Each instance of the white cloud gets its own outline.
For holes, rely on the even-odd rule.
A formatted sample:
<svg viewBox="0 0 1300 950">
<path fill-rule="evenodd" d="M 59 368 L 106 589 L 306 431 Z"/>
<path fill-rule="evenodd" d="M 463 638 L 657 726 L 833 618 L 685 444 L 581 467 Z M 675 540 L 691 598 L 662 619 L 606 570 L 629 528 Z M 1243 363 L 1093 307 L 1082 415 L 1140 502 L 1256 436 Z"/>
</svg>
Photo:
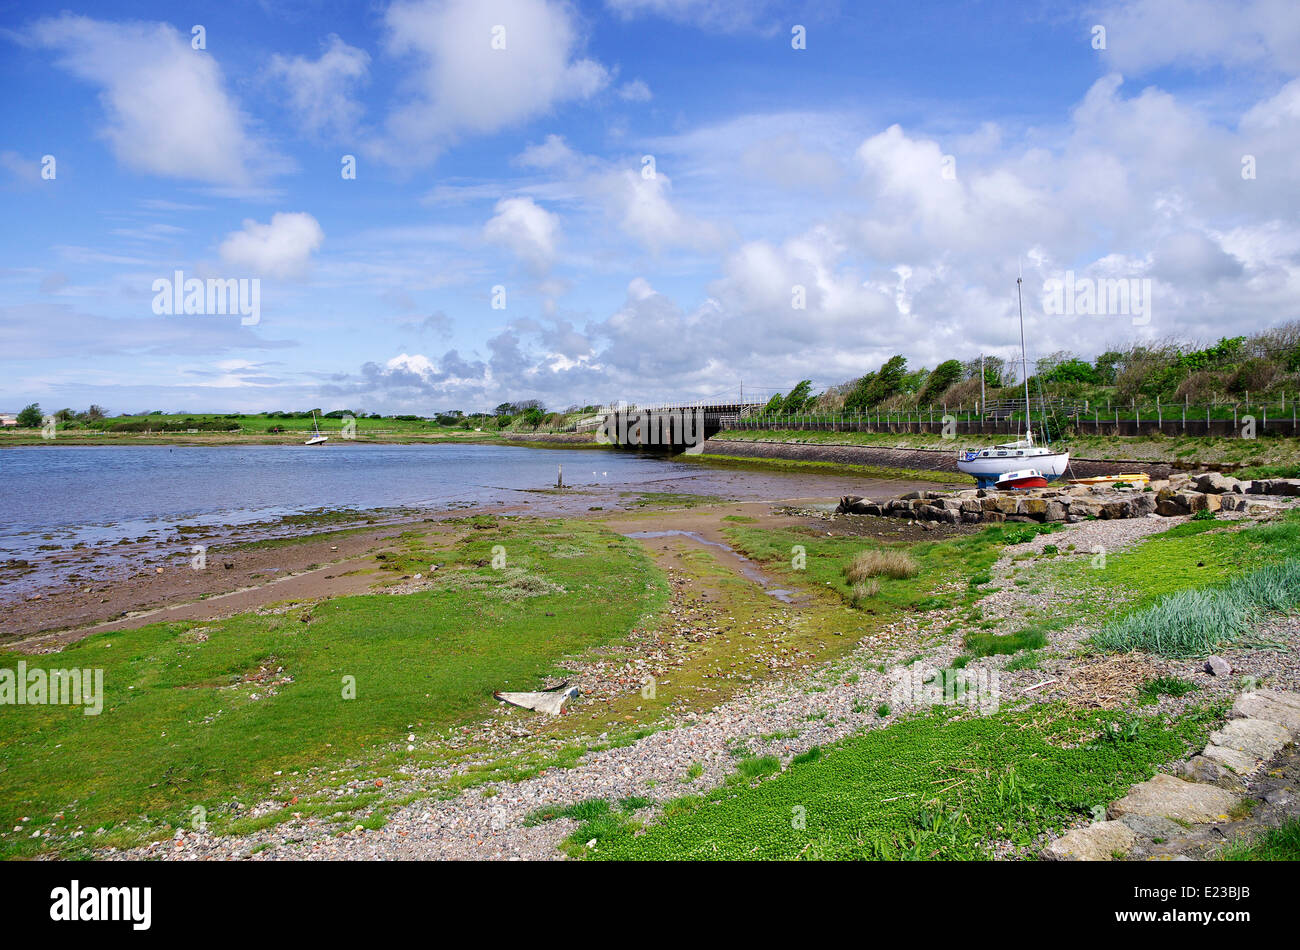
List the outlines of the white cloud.
<svg viewBox="0 0 1300 950">
<path fill-rule="evenodd" d="M 533 271 L 540 274 L 548 271 L 554 259 L 560 234 L 559 220 L 557 216 L 536 204 L 531 198 L 506 198 L 495 205 L 495 214 L 484 226 L 484 238 L 490 242 L 507 248 Z"/>
<path fill-rule="evenodd" d="M 290 105 L 307 131 L 314 135 L 329 135 L 339 139 L 354 133 L 363 110 L 361 104 L 352 96 L 352 87 L 367 77 L 370 57 L 365 51 L 347 44 L 337 35 L 331 34 L 320 57 L 314 61 L 301 56 L 289 58 L 276 54 L 271 60 L 270 73 L 284 82 L 288 90 Z"/>
<path fill-rule="evenodd" d="M 119 161 L 137 171 L 216 184 L 242 186 L 253 180 L 256 162 L 267 159 L 248 135 L 245 118 L 227 91 L 221 71 L 210 52 L 192 50 L 189 39 L 167 23 L 112 23 L 66 13 L 58 17 L 39 20 L 24 35 L 29 43 L 58 52 L 58 64 L 70 73 L 99 87 L 108 125 L 101 131 Z"/>
<path fill-rule="evenodd" d="M 617 91 L 620 98 L 632 102 L 646 102 L 652 100 L 652 94 L 648 85 L 642 79 L 636 79 L 621 85 Z"/>
<path fill-rule="evenodd" d="M 1139 72 L 1166 65 L 1187 67 L 1226 66 L 1260 66 L 1290 72 L 1300 69 L 1300 20 L 1294 0 L 1123 0 L 1095 8 L 1087 13 L 1087 23 L 1106 27 L 1106 58 L 1119 71 Z"/>
<path fill-rule="evenodd" d="M 306 212 L 275 213 L 267 225 L 250 219 L 244 221 L 242 230 L 231 232 L 221 244 L 219 250 L 222 261 L 231 268 L 245 268 L 257 274 L 289 278 L 301 276 L 306 272 L 312 255 L 320 246 L 324 238 L 324 233 L 316 219 Z"/>
<path fill-rule="evenodd" d="M 473 0 L 399 0 L 385 12 L 388 51 L 409 58 L 415 64 L 407 84 L 414 94 L 390 114 L 387 121 L 388 140 L 379 145 L 376 153 L 394 164 L 421 164 L 432 160 L 440 150 L 466 135 L 488 134 L 547 113 L 563 102 L 588 98 L 608 84 L 609 73 L 598 61 L 579 57 L 580 39 L 572 9 L 554 0 L 498 0 L 490 5 Z"/>
</svg>

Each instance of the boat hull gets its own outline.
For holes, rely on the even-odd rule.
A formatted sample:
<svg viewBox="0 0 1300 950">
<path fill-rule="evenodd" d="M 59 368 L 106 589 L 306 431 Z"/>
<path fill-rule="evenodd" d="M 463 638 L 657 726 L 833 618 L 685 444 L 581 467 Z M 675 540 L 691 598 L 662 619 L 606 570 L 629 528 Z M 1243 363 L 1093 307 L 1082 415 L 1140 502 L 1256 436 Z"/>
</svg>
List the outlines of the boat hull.
<svg viewBox="0 0 1300 950">
<path fill-rule="evenodd" d="M 992 486 L 1003 475 L 1030 467 L 1034 468 L 1047 481 L 1055 480 L 1067 472 L 1069 461 L 1069 453 L 1034 454 L 1032 450 L 1007 450 L 1004 455 L 968 454 L 958 460 L 957 469 L 974 477 L 981 487 Z"/>
</svg>

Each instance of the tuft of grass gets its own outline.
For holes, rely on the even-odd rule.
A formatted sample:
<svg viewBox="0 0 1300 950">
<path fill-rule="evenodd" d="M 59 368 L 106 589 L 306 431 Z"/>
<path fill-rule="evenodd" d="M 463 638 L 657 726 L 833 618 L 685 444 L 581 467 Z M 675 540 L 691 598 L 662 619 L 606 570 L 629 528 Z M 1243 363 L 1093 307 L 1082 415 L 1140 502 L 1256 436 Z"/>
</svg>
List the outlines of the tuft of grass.
<svg viewBox="0 0 1300 950">
<path fill-rule="evenodd" d="M 1002 635 L 995 634 L 984 631 L 974 631 L 967 634 L 964 640 L 964 646 L 972 658 L 984 657 L 994 655 L 1011 655 L 1026 650 L 1032 650 L 1047 646 L 1047 635 L 1040 627 L 1029 627 L 1015 633 Z"/>
<path fill-rule="evenodd" d="M 1269 830 L 1252 842 L 1233 844 L 1224 849 L 1219 855 L 1220 859 L 1228 861 L 1300 861 L 1300 818 L 1293 818 L 1279 826 Z"/>
<path fill-rule="evenodd" d="M 891 711 L 889 705 L 882 703 L 876 709 L 876 715 L 880 718 L 885 718 L 889 716 Z"/>
<path fill-rule="evenodd" d="M 1121 652 L 1140 650 L 1172 657 L 1202 656 L 1212 652 L 1222 644 L 1237 641 L 1267 614 L 1288 610 L 1300 603 L 1300 557 L 1233 577 L 1226 585 L 1213 588 L 1186 590 L 1165 596 L 1149 607 L 1108 623 L 1091 640 L 1100 649 Z"/>
<path fill-rule="evenodd" d="M 781 768 L 780 761 L 776 756 L 747 756 L 739 760 L 736 765 L 736 771 L 729 779 L 734 782 L 751 783 L 768 775 L 780 772 Z"/>
<path fill-rule="evenodd" d="M 821 757 L 822 751 L 821 746 L 813 746 L 808 750 L 793 757 L 792 764 L 798 764 L 817 761 Z"/>
<path fill-rule="evenodd" d="M 919 567 L 914 558 L 905 551 L 894 549 L 872 549 L 860 552 L 846 569 L 846 576 L 850 583 L 856 584 L 871 578 L 884 576 L 894 579 L 906 579 L 916 576 L 919 572 Z"/>
<path fill-rule="evenodd" d="M 871 578 L 870 580 L 857 582 L 853 585 L 850 598 L 851 605 L 856 608 L 860 607 L 878 595 L 880 591 L 880 582 L 878 578 Z"/>
<path fill-rule="evenodd" d="M 1180 697 L 1200 688 L 1193 683 L 1180 677 L 1168 676 L 1162 676 L 1145 681 L 1139 689 L 1139 696 L 1143 704 L 1149 705 L 1158 702 L 1160 696 Z"/>
<path fill-rule="evenodd" d="M 1040 668 L 1042 663 L 1043 655 L 1040 650 L 1029 650 L 1014 656 L 1006 665 L 1006 671 L 1034 669 Z"/>
</svg>

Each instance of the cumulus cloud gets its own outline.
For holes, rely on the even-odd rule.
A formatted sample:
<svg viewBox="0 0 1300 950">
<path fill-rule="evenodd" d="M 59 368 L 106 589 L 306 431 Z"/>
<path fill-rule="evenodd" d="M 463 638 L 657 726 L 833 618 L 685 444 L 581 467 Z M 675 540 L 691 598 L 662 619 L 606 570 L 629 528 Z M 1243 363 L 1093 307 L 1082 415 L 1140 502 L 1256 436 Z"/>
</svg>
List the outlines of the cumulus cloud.
<svg viewBox="0 0 1300 950">
<path fill-rule="evenodd" d="M 290 105 L 305 129 L 311 134 L 344 138 L 354 132 L 363 110 L 353 93 L 354 86 L 367 77 L 370 57 L 364 50 L 348 45 L 338 35 L 330 34 L 320 57 L 314 60 L 299 56 L 289 58 L 277 54 L 271 59 L 270 74 L 283 82 L 287 90 Z"/>
<path fill-rule="evenodd" d="M 222 72 L 212 54 L 191 49 L 190 40 L 167 23 L 112 23 L 66 13 L 36 21 L 22 36 L 30 44 L 56 52 L 58 65 L 78 78 L 98 86 L 106 120 L 102 133 L 117 159 L 132 170 L 222 185 L 243 186 L 253 179 L 258 162 L 270 159 L 249 136 L 246 120 L 233 97 L 227 92 Z"/>
<path fill-rule="evenodd" d="M 1122 0 L 1097 6 L 1086 14 L 1088 24 L 1106 27 L 1106 57 L 1116 70 L 1136 73 L 1167 65 L 1200 68 L 1210 66 L 1257 66 L 1288 72 L 1300 70 L 1300 20 L 1293 0 Z"/>
<path fill-rule="evenodd" d="M 387 137 L 376 153 L 394 163 L 424 163 L 435 157 L 439 151 L 467 134 L 488 134 L 546 113 L 561 103 L 589 98 L 609 83 L 609 72 L 597 61 L 580 57 L 580 37 L 572 8 L 555 0 L 498 0 L 490 5 L 473 0 L 398 0 L 384 15 L 388 52 L 408 59 L 414 65 L 407 86 L 413 94 L 387 117 Z"/>
<path fill-rule="evenodd" d="M 496 203 L 494 216 L 484 226 L 484 238 L 490 242 L 506 248 L 529 267 L 534 273 L 541 274 L 549 270 L 554 259 L 560 235 L 559 217 L 539 206 L 530 198 L 506 198 Z"/>
<path fill-rule="evenodd" d="M 231 232 L 220 245 L 219 252 L 222 261 L 229 267 L 248 270 L 258 274 L 274 277 L 289 278 L 302 276 L 308 268 L 311 256 L 320 246 L 324 239 L 324 233 L 316 219 L 306 212 L 281 213 L 273 214 L 269 223 L 263 224 L 251 219 L 244 220 L 242 230 Z"/>
</svg>

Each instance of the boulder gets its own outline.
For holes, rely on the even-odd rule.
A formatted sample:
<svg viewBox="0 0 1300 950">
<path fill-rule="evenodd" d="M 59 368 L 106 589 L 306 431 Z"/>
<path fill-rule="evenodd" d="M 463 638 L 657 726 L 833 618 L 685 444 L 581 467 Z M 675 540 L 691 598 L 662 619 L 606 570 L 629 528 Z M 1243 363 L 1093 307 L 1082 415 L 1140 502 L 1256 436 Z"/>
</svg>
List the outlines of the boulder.
<svg viewBox="0 0 1300 950">
<path fill-rule="evenodd" d="M 1120 819 L 1122 823 L 1137 835 L 1151 839 L 1159 838 L 1168 839 L 1180 836 L 1185 830 L 1182 826 L 1168 819 L 1156 816 L 1134 815 L 1127 815 Z"/>
<path fill-rule="evenodd" d="M 1067 511 L 1064 505 L 1057 501 L 1049 501 L 1046 506 L 1044 517 L 1044 521 L 1051 522 L 1064 521 L 1067 515 Z"/>
<path fill-rule="evenodd" d="M 1233 791 L 1243 790 L 1242 782 L 1236 777 L 1236 771 L 1224 764 L 1202 755 L 1197 755 L 1175 767 L 1178 776 L 1189 781 L 1200 782 L 1213 785 Z"/>
<path fill-rule="evenodd" d="M 1278 495 L 1285 496 L 1295 496 L 1300 495 L 1300 479 L 1256 479 L 1250 483 L 1246 489 L 1247 493 L 1254 494 Z"/>
<path fill-rule="evenodd" d="M 1222 676 L 1229 675 L 1232 671 L 1231 665 L 1224 659 L 1216 655 L 1209 656 L 1203 666 L 1204 672 L 1217 676 Z"/>
<path fill-rule="evenodd" d="M 1156 507 L 1156 499 L 1154 493 L 1150 492 L 1141 492 L 1134 495 L 1129 501 L 1132 511 L 1134 517 L 1142 517 L 1155 511 Z"/>
<path fill-rule="evenodd" d="M 1043 852 L 1044 856 L 1051 860 L 1078 861 L 1110 861 L 1118 854 L 1125 854 L 1136 841 L 1136 834 L 1121 821 L 1102 821 L 1080 828 L 1073 829 L 1050 843 Z"/>
<path fill-rule="evenodd" d="M 1015 513 L 1030 517 L 1036 520 L 1043 520 L 1045 517 L 1048 503 L 1042 498 L 1026 498 L 1020 499 Z"/>
<path fill-rule="evenodd" d="M 1196 489 L 1202 493 L 1213 494 L 1222 494 L 1230 492 L 1241 493 L 1241 483 L 1235 478 L 1215 472 L 1209 472 L 1198 476 L 1195 480 Z"/>
<path fill-rule="evenodd" d="M 1202 823 L 1223 820 L 1240 799 L 1238 795 L 1212 785 L 1187 782 L 1170 775 L 1158 773 L 1149 780 L 1133 787 L 1128 794 L 1110 806 L 1111 817 L 1119 819 L 1126 815 L 1140 815 L 1160 817 L 1179 822 Z"/>
</svg>

